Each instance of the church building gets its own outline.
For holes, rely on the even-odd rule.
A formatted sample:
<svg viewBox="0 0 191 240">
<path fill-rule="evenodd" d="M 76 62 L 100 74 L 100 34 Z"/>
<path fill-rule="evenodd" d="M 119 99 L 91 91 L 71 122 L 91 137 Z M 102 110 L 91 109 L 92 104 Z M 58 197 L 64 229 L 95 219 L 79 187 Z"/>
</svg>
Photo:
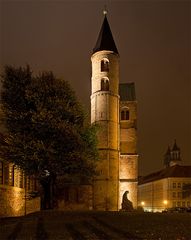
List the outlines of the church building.
<svg viewBox="0 0 191 240">
<path fill-rule="evenodd" d="M 134 83 L 119 83 L 119 53 L 115 44 L 105 12 L 103 23 L 95 46 L 91 57 L 92 65 L 91 92 L 91 123 L 98 125 L 98 131 L 97 135 L 98 139 L 99 159 L 97 166 L 98 175 L 94 179 L 92 184 L 88 183 L 83 185 L 66 184 L 60 193 L 60 197 L 58 200 L 58 208 L 65 210 L 85 210 L 90 209 L 97 210 L 119 211 L 122 207 L 123 198 L 129 201 L 135 209 L 137 206 L 138 159 L 137 150 L 137 130 L 136 126 L 137 114 L 137 103 L 135 93 L 135 87 Z M 23 174 L 22 170 L 10 163 L 6 163 L 3 159 L 0 159 L 0 216 L 16 216 L 23 215 L 27 213 L 40 210 L 40 198 L 28 199 L 27 197 L 29 192 L 36 190 L 34 180 L 26 178 Z M 0 144 L 4 144 L 4 134 L 0 135 Z"/>
<path fill-rule="evenodd" d="M 119 61 L 120 57 L 111 32 L 105 11 L 105 14 L 102 26 L 95 46 L 91 57 L 92 67 L 91 90 L 91 123 L 98 125 L 98 139 L 99 159 L 97 168 L 98 172 L 98 176 L 94 179 L 93 186 L 93 209 L 98 210 L 106 210 L 115 211 L 121 209 L 122 201 L 124 195 L 126 192 L 129 200 L 133 203 L 133 207 L 137 208 L 137 178 L 138 166 L 137 143 L 137 126 L 136 122 L 137 118 L 137 103 L 135 95 L 135 87 L 134 83 L 119 83 Z"/>
</svg>

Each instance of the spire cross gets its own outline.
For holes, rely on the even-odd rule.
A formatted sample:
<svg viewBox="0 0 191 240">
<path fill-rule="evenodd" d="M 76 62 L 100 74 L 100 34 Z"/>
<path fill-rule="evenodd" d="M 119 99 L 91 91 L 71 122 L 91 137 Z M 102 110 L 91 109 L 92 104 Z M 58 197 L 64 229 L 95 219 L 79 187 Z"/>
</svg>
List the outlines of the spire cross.
<svg viewBox="0 0 191 240">
<path fill-rule="evenodd" d="M 106 16 L 108 12 L 107 13 L 107 9 L 106 5 L 104 5 L 104 9 L 103 12 L 104 16 Z"/>
</svg>

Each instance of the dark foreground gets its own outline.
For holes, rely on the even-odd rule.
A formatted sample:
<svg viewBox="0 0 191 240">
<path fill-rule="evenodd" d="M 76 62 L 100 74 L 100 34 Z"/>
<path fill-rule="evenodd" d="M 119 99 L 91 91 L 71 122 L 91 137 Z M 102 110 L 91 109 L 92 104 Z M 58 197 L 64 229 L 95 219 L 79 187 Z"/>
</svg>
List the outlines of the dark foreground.
<svg viewBox="0 0 191 240">
<path fill-rule="evenodd" d="M 25 217 L 11 218 L 0 219 L 0 240 L 10 239 L 11 240 L 29 240 L 36 239 L 43 240 L 48 239 L 55 240 L 59 239 L 68 240 L 113 240 L 111 239 L 121 240 L 125 239 L 130 240 L 143 239 L 152 240 L 191 240 L 191 213 L 137 213 L 115 212 L 73 212 L 51 211 L 45 211 L 38 213 L 32 214 Z"/>
</svg>

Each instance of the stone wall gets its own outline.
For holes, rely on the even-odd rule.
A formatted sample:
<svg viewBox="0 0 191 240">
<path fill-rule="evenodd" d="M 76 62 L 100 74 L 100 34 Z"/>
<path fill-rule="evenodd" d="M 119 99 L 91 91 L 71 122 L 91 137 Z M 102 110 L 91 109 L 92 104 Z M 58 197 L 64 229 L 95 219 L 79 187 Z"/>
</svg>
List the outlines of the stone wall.
<svg viewBox="0 0 191 240">
<path fill-rule="evenodd" d="M 91 58 L 92 62 L 92 84 L 91 107 L 91 123 L 95 123 L 99 126 L 97 135 L 98 139 L 99 159 L 97 166 L 98 176 L 94 179 L 93 194 L 93 205 L 94 209 L 99 210 L 118 210 L 119 181 L 119 97 L 118 93 L 119 75 L 119 57 L 115 53 L 111 51 L 106 51 L 104 50 L 94 53 Z M 102 72 L 101 65 L 101 61 L 106 60 L 108 64 L 108 70 Z M 106 89 L 102 87 L 102 79 L 107 79 L 108 84 L 108 88 Z"/>
<path fill-rule="evenodd" d="M 138 179 L 137 181 L 138 171 L 138 155 L 121 155 L 120 158 L 120 172 L 119 179 L 120 177 L 119 190 L 119 208 L 121 208 L 121 206 L 123 195 L 126 191 L 129 191 L 128 198 L 131 202 L 132 201 L 134 209 L 135 208 L 137 208 L 137 185 Z"/>
<path fill-rule="evenodd" d="M 16 187 L 9 186 L 7 185 L 0 185 L 0 217 L 20 216 L 24 215 L 25 213 L 25 194 L 24 189 Z M 40 198 L 38 197 L 29 200 L 28 198 L 26 201 L 26 214 L 40 210 Z"/>
</svg>

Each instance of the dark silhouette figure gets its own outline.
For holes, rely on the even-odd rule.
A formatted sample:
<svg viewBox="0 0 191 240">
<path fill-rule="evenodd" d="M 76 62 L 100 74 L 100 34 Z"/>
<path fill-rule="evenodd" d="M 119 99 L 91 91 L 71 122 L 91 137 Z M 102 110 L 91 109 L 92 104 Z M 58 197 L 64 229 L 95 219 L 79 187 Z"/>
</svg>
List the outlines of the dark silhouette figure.
<svg viewBox="0 0 191 240">
<path fill-rule="evenodd" d="M 133 211 L 133 207 L 132 202 L 128 199 L 127 195 L 129 192 L 130 191 L 126 191 L 123 195 L 122 204 L 122 211 Z"/>
</svg>

